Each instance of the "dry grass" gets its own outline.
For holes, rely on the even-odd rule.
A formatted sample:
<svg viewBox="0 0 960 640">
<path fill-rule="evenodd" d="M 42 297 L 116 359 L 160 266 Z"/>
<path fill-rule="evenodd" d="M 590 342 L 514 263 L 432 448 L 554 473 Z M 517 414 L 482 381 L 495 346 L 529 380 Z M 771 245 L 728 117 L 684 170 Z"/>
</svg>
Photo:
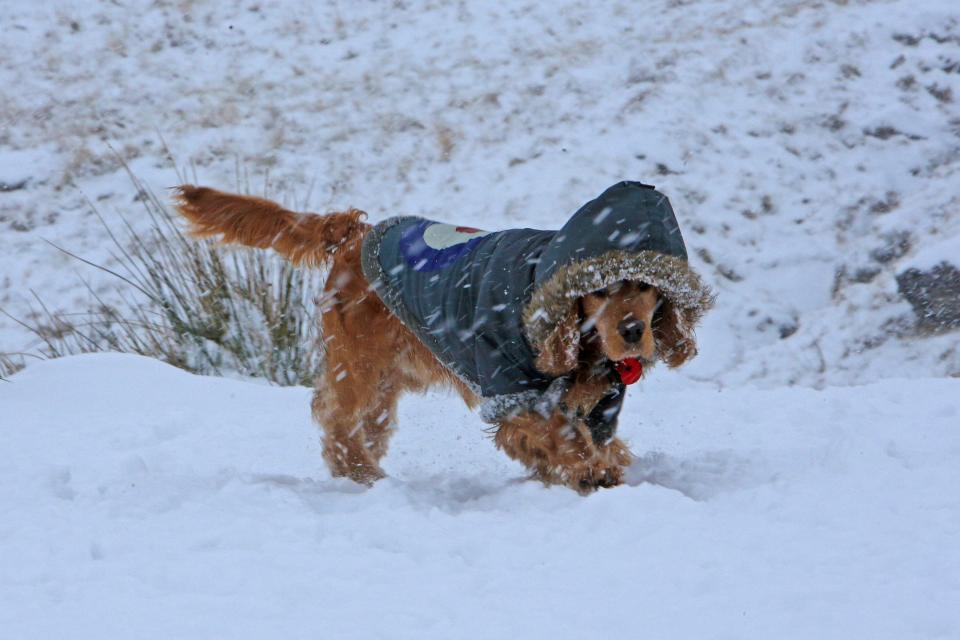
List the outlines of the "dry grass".
<svg viewBox="0 0 960 640">
<path fill-rule="evenodd" d="M 93 207 L 114 243 L 116 269 L 94 264 L 63 248 L 59 249 L 92 267 L 111 274 L 116 280 L 116 303 L 108 302 L 84 281 L 91 300 L 89 307 L 78 313 L 53 313 L 33 291 L 35 305 L 28 321 L 14 319 L 37 336 L 40 346 L 32 353 L 0 354 L 0 378 L 20 370 L 28 357 L 51 358 L 83 353 L 112 351 L 150 356 L 191 372 L 218 375 L 230 373 L 264 378 L 280 385 L 311 384 L 323 356 L 315 312 L 321 280 L 316 271 L 300 270 L 266 252 L 226 250 L 209 241 L 200 241 L 184 237 L 166 206 L 131 175 L 151 224 L 145 233 L 136 232 L 124 219 L 108 223 Z"/>
</svg>

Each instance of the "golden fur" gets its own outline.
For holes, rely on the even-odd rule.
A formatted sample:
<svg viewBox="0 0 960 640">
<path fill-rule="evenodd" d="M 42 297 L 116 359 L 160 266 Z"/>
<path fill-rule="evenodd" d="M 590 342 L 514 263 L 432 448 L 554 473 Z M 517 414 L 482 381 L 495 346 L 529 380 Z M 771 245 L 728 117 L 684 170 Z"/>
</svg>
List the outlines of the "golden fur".
<svg viewBox="0 0 960 640">
<path fill-rule="evenodd" d="M 202 236 L 220 236 L 223 242 L 273 249 L 291 261 L 308 266 L 329 266 L 320 321 L 326 352 L 325 365 L 316 382 L 311 412 L 323 431 L 323 456 L 332 474 L 369 484 L 384 476 L 380 464 L 395 424 L 398 398 L 405 392 L 421 392 L 438 384 L 456 390 L 471 409 L 480 401 L 463 382 L 441 365 L 431 352 L 391 313 L 371 289 L 361 270 L 361 244 L 371 227 L 363 221 L 365 214 L 357 209 L 323 215 L 295 213 L 265 199 L 230 194 L 185 184 L 177 190 L 177 208 L 191 223 L 191 233 Z M 572 384 L 550 417 L 531 411 L 509 416 L 496 424 L 495 445 L 532 471 L 533 476 L 547 483 L 563 484 L 582 492 L 619 484 L 631 454 L 617 438 L 602 446 L 595 443 L 583 419 L 611 387 L 609 376 L 596 374 L 598 361 L 637 357 L 651 364 L 659 349 L 671 354 L 669 365 L 677 366 L 695 353 L 695 346 L 678 345 L 682 332 L 670 328 L 658 311 L 658 291 L 637 283 L 624 283 L 584 297 L 564 321 L 558 324 L 538 356 L 537 367 L 546 374 L 561 375 L 575 370 Z M 642 337 L 629 345 L 618 330 L 624 322 L 642 323 Z"/>
</svg>

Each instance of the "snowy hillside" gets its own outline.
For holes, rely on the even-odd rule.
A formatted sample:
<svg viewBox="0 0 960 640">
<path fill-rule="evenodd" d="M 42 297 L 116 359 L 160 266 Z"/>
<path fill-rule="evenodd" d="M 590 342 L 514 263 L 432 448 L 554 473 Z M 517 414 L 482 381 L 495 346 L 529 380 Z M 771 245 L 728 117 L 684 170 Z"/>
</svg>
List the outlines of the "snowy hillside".
<svg viewBox="0 0 960 640">
<path fill-rule="evenodd" d="M 0 625 L 6 638 L 376 638 L 596 638 L 952 638 L 960 631 L 956 604 L 960 595 L 960 431 L 960 380 L 897 381 L 845 389 L 724 391 L 666 380 L 646 382 L 627 404 L 621 428 L 641 459 L 630 471 L 630 485 L 583 498 L 571 491 L 522 481 L 524 471 L 496 450 L 456 399 L 433 396 L 406 402 L 385 468 L 392 476 L 368 491 L 323 472 L 305 388 L 284 389 L 230 380 L 197 377 L 144 358 L 95 354 L 35 365 L 0 387 L 5 422 L 0 441 L 7 460 L 0 468 Z"/>
<path fill-rule="evenodd" d="M 295 205 L 321 210 L 352 205 L 369 210 L 374 220 L 397 213 L 416 213 L 488 229 L 522 226 L 557 228 L 581 204 L 621 178 L 652 181 L 673 200 L 696 265 L 720 291 L 720 304 L 702 332 L 703 355 L 687 374 L 730 384 L 750 380 L 763 385 L 861 383 L 883 377 L 960 375 L 956 335 L 927 336 L 897 289 L 895 275 L 916 260 L 960 254 L 960 13 L 954 0 L 690 2 L 505 2 L 286 3 L 275 0 L 199 3 L 168 0 L 94 4 L 77 0 L 52 3 L 7 3 L 0 29 L 6 47 L 0 85 L 15 88 L 0 99 L 0 304 L 21 316 L 34 288 L 53 308 L 84 309 L 87 296 L 72 273 L 79 266 L 41 241 L 46 238 L 94 260 L 109 261 L 109 244 L 86 200 L 117 224 L 121 214 L 142 225 L 142 211 L 114 151 L 157 192 L 179 182 L 168 153 L 193 181 L 273 195 Z M 27 336 L 0 317 L 0 350 L 20 351 Z M 103 293 L 107 277 L 82 270 Z"/>
</svg>

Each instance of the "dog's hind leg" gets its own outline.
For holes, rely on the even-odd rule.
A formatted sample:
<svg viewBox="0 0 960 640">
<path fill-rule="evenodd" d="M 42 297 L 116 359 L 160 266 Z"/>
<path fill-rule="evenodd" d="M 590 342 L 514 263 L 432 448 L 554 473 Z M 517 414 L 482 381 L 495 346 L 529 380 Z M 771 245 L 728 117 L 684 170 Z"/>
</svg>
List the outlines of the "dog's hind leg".
<svg viewBox="0 0 960 640">
<path fill-rule="evenodd" d="M 322 333 L 326 352 L 324 369 L 318 379 L 312 404 L 314 418 L 323 430 L 323 456 L 333 476 L 344 476 L 368 485 L 385 475 L 378 463 L 386 449 L 386 443 L 396 404 L 396 394 L 388 376 L 392 370 L 396 351 L 393 347 L 396 333 L 393 327 L 395 321 L 368 286 L 361 269 L 359 241 L 345 246 L 336 256 L 325 284 L 325 299 L 321 314 Z"/>
<path fill-rule="evenodd" d="M 338 383 L 337 377 L 342 372 L 337 368 L 328 368 L 319 378 L 313 394 L 313 416 L 323 431 L 323 457 L 333 476 L 346 477 L 362 484 L 372 484 L 385 475 L 367 445 L 367 435 L 364 427 L 368 417 L 362 409 L 366 399 L 365 389 Z"/>
<path fill-rule="evenodd" d="M 323 429 L 324 457 L 333 475 L 349 477 L 360 483 L 370 484 L 384 475 L 378 464 L 387 451 L 390 438 L 396 429 L 398 400 L 403 390 L 401 385 L 388 379 L 384 371 L 375 377 L 376 372 L 366 371 L 361 375 L 355 366 L 349 368 L 335 364 L 329 371 L 325 371 L 318 382 L 313 399 L 314 416 Z M 348 383 L 351 369 L 357 380 Z"/>
</svg>

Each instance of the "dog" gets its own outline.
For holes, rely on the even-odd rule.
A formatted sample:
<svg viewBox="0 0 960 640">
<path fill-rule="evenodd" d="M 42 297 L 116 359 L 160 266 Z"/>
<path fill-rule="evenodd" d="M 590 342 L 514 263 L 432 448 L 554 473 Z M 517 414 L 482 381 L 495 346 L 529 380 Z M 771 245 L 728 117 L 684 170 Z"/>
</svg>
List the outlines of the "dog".
<svg viewBox="0 0 960 640">
<path fill-rule="evenodd" d="M 396 423 L 397 403 L 402 394 L 440 386 L 455 390 L 471 410 L 481 404 L 483 419 L 493 425 L 495 445 L 546 484 L 561 484 L 583 493 L 620 484 L 632 455 L 615 433 L 626 385 L 659 360 L 677 368 L 697 353 L 693 330 L 713 302 L 713 293 L 688 266 L 685 246 L 668 198 L 652 187 L 638 182 L 619 182 L 579 209 L 558 232 L 524 229 L 490 232 L 406 216 L 371 225 L 358 208 L 321 215 L 291 212 L 268 200 L 188 185 L 176 188 L 176 208 L 189 222 L 192 235 L 275 251 L 296 264 L 327 270 L 320 315 L 325 357 L 312 400 L 312 413 L 322 430 L 323 457 L 332 475 L 369 485 L 385 476 L 380 466 Z"/>
</svg>

